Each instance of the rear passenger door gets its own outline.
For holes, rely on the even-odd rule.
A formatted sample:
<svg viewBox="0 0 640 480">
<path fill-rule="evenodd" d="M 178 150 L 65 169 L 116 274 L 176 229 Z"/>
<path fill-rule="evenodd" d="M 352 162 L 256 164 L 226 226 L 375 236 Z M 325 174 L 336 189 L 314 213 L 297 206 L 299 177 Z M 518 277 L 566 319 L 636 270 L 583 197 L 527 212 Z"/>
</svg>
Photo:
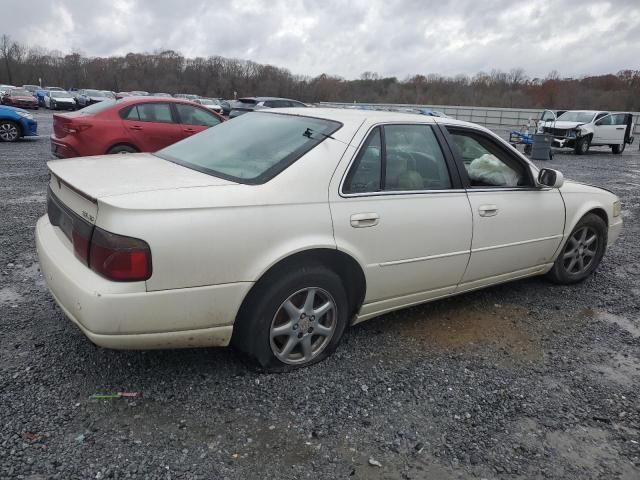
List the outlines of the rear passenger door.
<svg viewBox="0 0 640 480">
<path fill-rule="evenodd" d="M 213 126 L 217 125 L 222 122 L 216 115 L 205 109 L 185 104 L 175 104 L 183 136 L 186 137 L 193 135 Z"/>
<path fill-rule="evenodd" d="M 364 268 L 367 287 L 365 302 L 359 314 L 363 318 L 400 306 L 417 303 L 453 292 L 463 275 L 469 259 L 472 220 L 470 206 L 449 152 L 441 147 L 443 136 L 433 124 L 379 124 L 371 128 L 352 158 L 344 159 L 341 168 L 333 178 L 330 189 L 330 204 L 337 247 L 355 257 Z"/>
<path fill-rule="evenodd" d="M 142 152 L 155 152 L 184 138 L 181 126 L 176 122 L 176 115 L 170 103 L 156 102 L 151 102 L 147 103 L 140 103 L 124 109 L 120 113 L 124 126 L 134 145 Z"/>
</svg>

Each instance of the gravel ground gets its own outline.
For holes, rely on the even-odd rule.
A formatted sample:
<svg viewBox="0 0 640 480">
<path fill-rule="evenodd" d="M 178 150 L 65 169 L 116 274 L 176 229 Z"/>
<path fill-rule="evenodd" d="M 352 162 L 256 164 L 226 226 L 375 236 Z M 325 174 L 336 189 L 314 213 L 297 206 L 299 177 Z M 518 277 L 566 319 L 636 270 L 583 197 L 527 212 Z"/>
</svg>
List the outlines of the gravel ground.
<svg viewBox="0 0 640 480">
<path fill-rule="evenodd" d="M 324 363 L 287 375 L 260 374 L 246 367 L 231 349 L 123 352 L 96 348 L 66 319 L 46 291 L 38 269 L 33 234 L 36 219 L 44 213 L 51 114 L 41 111 L 37 115 L 43 137 L 0 147 L 0 478 L 49 479 L 154 478 L 169 479 L 359 478 L 364 479 L 552 478 L 583 479 L 640 479 L 640 264 L 640 155 L 635 145 L 619 157 L 603 149 L 588 156 L 558 155 L 547 165 L 563 170 L 565 176 L 610 188 L 622 198 L 626 225 L 621 238 L 609 250 L 596 275 L 579 285 L 559 288 L 539 278 L 512 283 L 387 315 L 350 329 L 336 354 Z M 143 392 L 142 399 L 90 400 L 91 394 L 122 391 Z"/>
</svg>

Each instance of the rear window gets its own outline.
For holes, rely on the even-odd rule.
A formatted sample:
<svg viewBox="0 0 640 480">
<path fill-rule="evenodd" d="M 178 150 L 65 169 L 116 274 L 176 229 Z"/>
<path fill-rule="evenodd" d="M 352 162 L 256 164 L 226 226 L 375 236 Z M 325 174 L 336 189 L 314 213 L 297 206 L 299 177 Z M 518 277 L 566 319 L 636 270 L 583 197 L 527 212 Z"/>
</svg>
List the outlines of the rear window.
<svg viewBox="0 0 640 480">
<path fill-rule="evenodd" d="M 237 100 L 242 104 L 255 104 L 258 102 L 254 99 L 248 98 L 241 98 Z"/>
<path fill-rule="evenodd" d="M 254 184 L 264 183 L 277 175 L 341 127 L 341 123 L 325 119 L 261 112 L 253 112 L 236 118 L 166 148 L 156 153 L 159 157 L 208 174 L 241 183 Z"/>
<path fill-rule="evenodd" d="M 96 114 L 106 110 L 116 105 L 116 101 L 108 99 L 88 106 L 81 109 L 80 112 L 90 114 Z"/>
</svg>

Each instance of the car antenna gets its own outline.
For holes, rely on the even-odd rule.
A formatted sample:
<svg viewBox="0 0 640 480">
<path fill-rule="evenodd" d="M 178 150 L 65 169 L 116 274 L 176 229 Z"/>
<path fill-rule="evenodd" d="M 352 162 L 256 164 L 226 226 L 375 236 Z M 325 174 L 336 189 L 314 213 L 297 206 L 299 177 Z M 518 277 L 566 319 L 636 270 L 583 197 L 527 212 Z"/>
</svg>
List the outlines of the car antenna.
<svg viewBox="0 0 640 480">
<path fill-rule="evenodd" d="M 309 138 L 314 134 L 317 134 L 322 136 L 326 138 L 330 138 L 334 140 L 336 140 L 334 137 L 329 134 L 322 133 L 320 132 L 316 132 L 312 129 L 309 126 L 302 135 Z"/>
</svg>

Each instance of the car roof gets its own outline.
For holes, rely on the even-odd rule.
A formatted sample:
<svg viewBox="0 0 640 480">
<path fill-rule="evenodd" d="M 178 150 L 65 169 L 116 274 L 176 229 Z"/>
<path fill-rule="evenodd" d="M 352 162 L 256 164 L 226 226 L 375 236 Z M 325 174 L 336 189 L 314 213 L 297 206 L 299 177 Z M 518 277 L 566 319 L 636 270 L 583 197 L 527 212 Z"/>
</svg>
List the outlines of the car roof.
<svg viewBox="0 0 640 480">
<path fill-rule="evenodd" d="M 115 102 L 119 105 L 126 105 L 136 103 L 145 103 L 156 100 L 165 103 L 185 103 L 195 105 L 199 105 L 199 104 L 191 100 L 185 98 L 181 98 L 158 96 L 148 95 L 146 96 L 132 96 L 124 97 L 120 99 Z"/>
<path fill-rule="evenodd" d="M 563 113 L 573 113 L 571 112 L 582 113 L 592 114 L 594 115 L 597 113 L 608 113 L 607 111 L 587 110 L 568 110 Z"/>
<path fill-rule="evenodd" d="M 284 100 L 293 101 L 301 103 L 303 103 L 298 100 L 281 97 L 271 97 L 267 96 L 263 97 L 253 97 L 250 96 L 246 97 L 242 97 L 237 99 L 240 100 L 246 99 L 255 100 L 259 102 L 261 101 L 276 100 Z"/>
<path fill-rule="evenodd" d="M 265 110 L 260 110 L 261 113 L 284 113 L 293 115 L 319 118 L 336 121 L 346 124 L 360 124 L 365 121 L 369 121 L 373 123 L 400 123 L 404 122 L 429 124 L 434 123 L 451 125 L 468 126 L 486 131 L 490 131 L 479 125 L 472 123 L 458 120 L 448 117 L 443 117 L 429 116 L 418 113 L 372 110 L 322 107 L 320 108 L 277 108 Z"/>
</svg>

